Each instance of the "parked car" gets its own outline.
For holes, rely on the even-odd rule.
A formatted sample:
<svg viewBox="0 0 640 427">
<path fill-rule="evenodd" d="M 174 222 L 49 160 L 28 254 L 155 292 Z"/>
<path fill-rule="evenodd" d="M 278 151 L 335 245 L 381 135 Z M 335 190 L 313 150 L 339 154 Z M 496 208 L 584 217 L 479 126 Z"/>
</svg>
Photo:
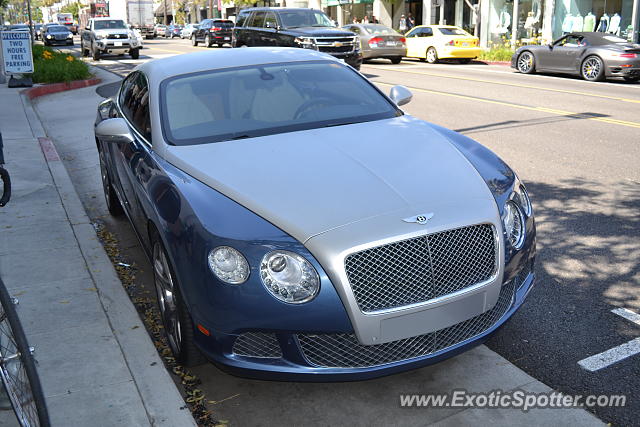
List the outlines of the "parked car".
<svg viewBox="0 0 640 427">
<path fill-rule="evenodd" d="M 29 32 L 30 30 L 29 26 L 25 24 L 12 24 L 14 25 L 10 25 L 8 28 L 9 31 L 20 31 Z"/>
<path fill-rule="evenodd" d="M 156 24 L 154 27 L 154 37 L 159 36 L 164 36 L 165 34 L 166 29 L 166 25 L 162 24 Z"/>
<path fill-rule="evenodd" d="M 48 46 L 56 44 L 74 45 L 73 34 L 67 26 L 61 25 L 57 25 L 52 25 L 46 26 L 44 32 L 42 33 L 42 37 L 44 45 Z"/>
<path fill-rule="evenodd" d="M 197 29 L 193 30 L 191 37 L 192 45 L 197 46 L 201 41 L 206 47 L 210 47 L 214 44 L 221 48 L 224 43 L 231 43 L 232 37 L 232 32 L 234 25 L 233 21 L 220 19 L 205 19 L 199 24 Z"/>
<path fill-rule="evenodd" d="M 181 34 L 182 26 L 172 24 L 166 27 L 165 28 L 164 38 L 169 38 L 180 37 L 180 32 Z"/>
<path fill-rule="evenodd" d="M 393 29 L 380 24 L 351 24 L 343 27 L 345 30 L 350 31 L 359 36 L 363 60 L 379 58 L 388 58 L 392 63 L 397 64 L 401 62 L 402 57 L 406 56 L 406 40 L 404 36 L 399 34 Z"/>
<path fill-rule="evenodd" d="M 442 59 L 457 59 L 461 63 L 468 63 L 479 55 L 481 51 L 478 38 L 470 34 L 461 28 L 453 26 L 437 25 L 429 25 L 427 26 L 417 26 L 406 33 L 407 57 L 411 57 L 418 58 L 429 63 L 435 63 Z"/>
<path fill-rule="evenodd" d="M 194 30 L 198 28 L 198 24 L 191 24 L 191 23 L 185 25 L 180 34 L 181 39 L 190 39 Z"/>
<path fill-rule="evenodd" d="M 524 74 L 528 74 L 536 72 L 556 72 L 577 75 L 588 81 L 598 81 L 613 77 L 621 77 L 630 82 L 636 82 L 640 80 L 640 45 L 631 43 L 626 40 L 611 34 L 594 32 L 578 32 L 565 35 L 549 45 L 538 46 L 530 45 L 519 48 L 514 54 L 511 61 L 511 66 Z"/>
<path fill-rule="evenodd" d="M 358 38 L 354 33 L 342 29 L 336 28 L 334 22 L 323 12 L 319 10 L 296 8 L 254 8 L 242 10 L 238 15 L 233 34 L 233 47 L 270 46 L 297 47 L 325 52 L 343 60 L 354 68 L 359 70 L 362 62 L 362 55 Z"/>
<path fill-rule="evenodd" d="M 41 33 L 43 24 L 39 23 L 35 24 L 34 25 L 34 36 L 36 40 L 40 40 L 41 38 Z"/>
<path fill-rule="evenodd" d="M 486 147 L 460 134 L 407 115 L 399 108 L 413 96 L 406 87 L 394 86 L 387 97 L 373 83 L 335 57 L 309 49 L 258 47 L 179 55 L 143 63 L 125 78 L 117 95 L 99 105 L 95 128 L 103 186 L 109 212 L 129 217 L 151 262 L 163 326 L 176 360 L 187 367 L 210 359 L 241 375 L 263 378 L 321 381 L 371 378 L 424 366 L 451 357 L 485 340 L 513 315 L 533 287 L 536 232 L 530 199 L 514 171 Z"/>
</svg>

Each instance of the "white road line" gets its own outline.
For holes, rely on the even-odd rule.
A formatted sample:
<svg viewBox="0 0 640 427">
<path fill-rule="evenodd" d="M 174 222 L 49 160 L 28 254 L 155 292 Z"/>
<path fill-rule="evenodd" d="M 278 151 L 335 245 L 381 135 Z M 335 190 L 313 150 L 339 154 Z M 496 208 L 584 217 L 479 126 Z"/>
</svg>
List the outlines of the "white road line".
<svg viewBox="0 0 640 427">
<path fill-rule="evenodd" d="M 579 361 L 578 364 L 584 369 L 591 372 L 597 371 L 634 355 L 640 354 L 640 337 L 613 348 L 606 351 L 589 357 Z M 640 326 L 640 315 L 632 311 L 625 308 L 617 308 L 610 311 Z"/>
</svg>

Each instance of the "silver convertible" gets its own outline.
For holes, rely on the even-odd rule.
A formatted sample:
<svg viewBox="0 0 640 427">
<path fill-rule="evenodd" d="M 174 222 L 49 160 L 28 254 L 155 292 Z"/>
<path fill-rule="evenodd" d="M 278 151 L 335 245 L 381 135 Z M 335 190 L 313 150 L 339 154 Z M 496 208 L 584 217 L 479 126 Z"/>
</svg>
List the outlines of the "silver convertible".
<svg viewBox="0 0 640 427">
<path fill-rule="evenodd" d="M 105 195 L 110 213 L 129 217 L 153 266 L 158 301 L 169 344 L 178 361 L 189 366 L 209 360 L 237 374 L 259 378 L 318 380 L 361 380 L 419 367 L 450 357 L 484 341 L 518 309 L 534 285 L 535 228 L 531 202 L 524 186 L 512 169 L 485 147 L 464 136 L 405 114 L 399 107 L 411 100 L 411 92 L 398 85 L 386 95 L 351 67 L 324 53 L 296 48 L 249 48 L 181 55 L 144 63 L 125 78 L 117 95 L 99 105 L 95 131 Z"/>
</svg>

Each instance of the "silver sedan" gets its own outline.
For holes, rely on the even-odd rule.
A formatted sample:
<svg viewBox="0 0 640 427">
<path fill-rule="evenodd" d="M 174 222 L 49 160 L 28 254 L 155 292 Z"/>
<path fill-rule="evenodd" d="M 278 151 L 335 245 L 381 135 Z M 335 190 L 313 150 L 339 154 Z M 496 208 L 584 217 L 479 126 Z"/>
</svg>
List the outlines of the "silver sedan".
<svg viewBox="0 0 640 427">
<path fill-rule="evenodd" d="M 392 63 L 397 64 L 401 62 L 403 56 L 406 56 L 406 41 L 405 37 L 389 27 L 379 24 L 352 24 L 342 27 L 345 29 L 353 32 L 360 37 L 363 60 L 378 58 L 388 58 Z"/>
</svg>

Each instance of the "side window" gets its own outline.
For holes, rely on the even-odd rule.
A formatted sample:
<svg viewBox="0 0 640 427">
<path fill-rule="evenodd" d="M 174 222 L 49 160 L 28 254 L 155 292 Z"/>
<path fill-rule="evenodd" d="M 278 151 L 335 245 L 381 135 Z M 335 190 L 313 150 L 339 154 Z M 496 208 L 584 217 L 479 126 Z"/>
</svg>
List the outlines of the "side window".
<svg viewBox="0 0 640 427">
<path fill-rule="evenodd" d="M 271 12 L 270 12 L 266 14 L 265 20 L 264 27 L 269 28 L 277 28 L 278 24 L 277 25 L 277 20 L 275 14 Z"/>
<path fill-rule="evenodd" d="M 421 32 L 421 28 L 415 28 L 409 32 L 406 36 L 407 37 L 418 37 L 418 36 Z"/>
<path fill-rule="evenodd" d="M 199 28 L 203 29 L 207 29 L 211 27 L 211 21 L 209 20 L 205 20 L 201 22 Z"/>
<path fill-rule="evenodd" d="M 124 82 L 120 93 L 119 102 L 122 111 L 124 115 L 138 132 L 144 136 L 147 140 L 151 141 L 151 133 L 148 92 L 148 86 L 145 76 L 139 72 L 131 74 Z"/>
<path fill-rule="evenodd" d="M 236 23 L 235 27 L 240 27 L 244 26 L 246 20 L 250 13 L 251 12 L 245 11 L 239 13 Z"/>
<path fill-rule="evenodd" d="M 354 32 L 356 34 L 361 34 L 360 28 L 356 26 L 352 26 L 348 28 L 346 28 L 350 31 Z"/>
<path fill-rule="evenodd" d="M 118 102 L 123 113 L 123 114 L 127 115 L 129 111 L 128 106 L 130 103 L 130 99 L 131 97 L 133 84 L 134 84 L 137 77 L 137 73 L 132 73 L 122 83 L 118 99 Z"/>
<path fill-rule="evenodd" d="M 422 30 L 419 36 L 420 37 L 429 37 L 433 36 L 433 29 L 430 27 L 424 27 L 426 28 L 422 28 Z"/>
<path fill-rule="evenodd" d="M 265 18 L 266 12 L 262 11 L 257 11 L 259 12 L 255 12 L 253 16 L 251 21 L 248 26 L 253 27 L 263 27 L 264 25 Z"/>
</svg>

